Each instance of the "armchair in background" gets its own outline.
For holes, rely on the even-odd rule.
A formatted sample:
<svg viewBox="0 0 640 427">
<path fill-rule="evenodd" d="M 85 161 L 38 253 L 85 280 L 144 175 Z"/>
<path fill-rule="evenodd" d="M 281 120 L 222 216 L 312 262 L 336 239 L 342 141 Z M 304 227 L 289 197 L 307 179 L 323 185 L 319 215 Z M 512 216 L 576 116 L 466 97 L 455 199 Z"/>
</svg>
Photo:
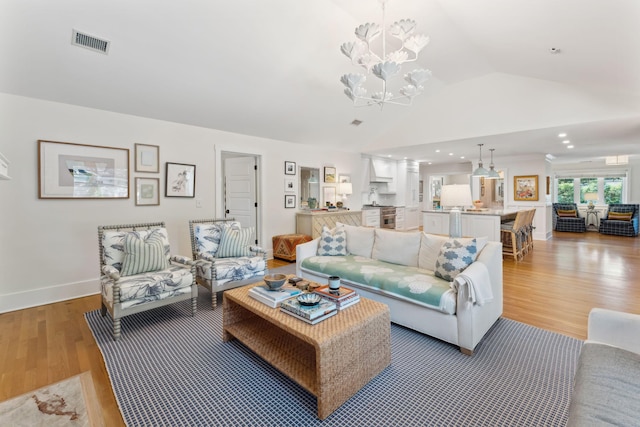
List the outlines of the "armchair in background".
<svg viewBox="0 0 640 427">
<path fill-rule="evenodd" d="M 260 247 L 255 245 L 255 227 L 241 228 L 241 224 L 233 219 L 207 219 L 203 220 L 189 220 L 189 226 L 193 257 L 196 263 L 196 282 L 211 291 L 212 308 L 217 306 L 217 292 L 245 285 L 257 281 L 258 277 L 264 276 L 267 266 L 266 252 Z"/>
<path fill-rule="evenodd" d="M 604 234 L 633 237 L 638 235 L 639 229 L 639 204 L 609 204 L 606 218 L 602 218 L 600 222 L 599 231 L 600 233 Z"/>
<path fill-rule="evenodd" d="M 576 203 L 553 203 L 552 207 L 553 219 L 553 230 L 565 232 L 586 232 L 586 226 L 585 219 L 579 216 L 577 205 Z"/>
<path fill-rule="evenodd" d="M 113 337 L 116 341 L 121 335 L 121 317 L 181 301 L 191 299 L 192 315 L 195 315 L 197 306 L 197 286 L 195 280 L 195 264 L 189 257 L 171 256 L 168 235 L 164 222 L 153 223 L 99 226 L 98 233 L 100 276 L 102 301 L 101 308 L 102 317 L 109 311 L 113 320 Z"/>
</svg>

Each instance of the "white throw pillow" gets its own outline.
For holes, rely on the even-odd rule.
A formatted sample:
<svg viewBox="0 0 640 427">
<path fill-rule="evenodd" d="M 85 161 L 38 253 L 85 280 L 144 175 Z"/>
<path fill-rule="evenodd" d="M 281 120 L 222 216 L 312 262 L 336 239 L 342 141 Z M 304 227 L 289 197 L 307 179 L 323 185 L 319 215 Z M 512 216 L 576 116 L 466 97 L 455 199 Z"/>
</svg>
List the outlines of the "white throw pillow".
<svg viewBox="0 0 640 427">
<path fill-rule="evenodd" d="M 436 262 L 438 258 L 442 244 L 452 239 L 447 236 L 429 234 L 427 233 L 422 233 L 418 264 L 418 268 L 435 271 L 436 267 Z M 476 246 L 479 254 L 485 246 L 488 240 L 488 237 L 476 237 Z M 464 244 L 470 243 L 473 238 L 458 238 L 457 240 Z"/>
<path fill-rule="evenodd" d="M 414 267 L 418 267 L 418 255 L 420 247 L 421 232 L 403 232 L 380 229 L 375 229 L 375 239 L 371 258 L 387 262 Z"/>
<path fill-rule="evenodd" d="M 343 227 L 346 233 L 347 241 L 347 252 L 350 254 L 364 257 L 371 258 L 374 242 L 375 230 L 374 228 L 349 225 L 338 222 L 336 222 L 336 228 Z"/>
</svg>

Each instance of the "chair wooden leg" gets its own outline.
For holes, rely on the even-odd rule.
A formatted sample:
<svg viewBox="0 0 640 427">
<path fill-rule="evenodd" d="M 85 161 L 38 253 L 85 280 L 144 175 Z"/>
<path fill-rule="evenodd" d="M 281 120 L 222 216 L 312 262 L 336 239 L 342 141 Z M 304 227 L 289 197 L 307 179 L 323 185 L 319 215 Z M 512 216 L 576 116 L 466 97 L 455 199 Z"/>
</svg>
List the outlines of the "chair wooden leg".
<svg viewBox="0 0 640 427">
<path fill-rule="evenodd" d="M 192 317 L 195 316 L 197 309 L 197 298 L 195 297 L 191 299 L 192 305 Z"/>
<path fill-rule="evenodd" d="M 216 291 L 212 289 L 211 292 L 211 294 L 212 308 L 215 309 L 217 305 L 217 293 Z"/>
</svg>

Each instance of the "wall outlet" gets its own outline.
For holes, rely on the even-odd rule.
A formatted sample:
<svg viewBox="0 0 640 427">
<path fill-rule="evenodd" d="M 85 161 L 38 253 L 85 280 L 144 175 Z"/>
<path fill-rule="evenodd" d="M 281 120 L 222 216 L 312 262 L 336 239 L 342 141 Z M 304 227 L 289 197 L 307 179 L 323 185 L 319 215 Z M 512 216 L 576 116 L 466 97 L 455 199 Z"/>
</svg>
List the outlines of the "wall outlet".
<svg viewBox="0 0 640 427">
<path fill-rule="evenodd" d="M 196 208 L 202 208 L 202 200 L 200 199 L 196 199 Z"/>
</svg>

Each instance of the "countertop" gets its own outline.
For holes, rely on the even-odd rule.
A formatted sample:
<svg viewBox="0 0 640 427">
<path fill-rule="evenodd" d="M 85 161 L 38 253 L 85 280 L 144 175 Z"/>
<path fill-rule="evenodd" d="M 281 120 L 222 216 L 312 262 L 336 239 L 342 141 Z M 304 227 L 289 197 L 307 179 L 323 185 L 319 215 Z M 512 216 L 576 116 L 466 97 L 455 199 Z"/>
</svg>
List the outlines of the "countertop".
<svg viewBox="0 0 640 427">
<path fill-rule="evenodd" d="M 510 211 L 498 209 L 484 209 L 482 210 L 465 210 L 461 211 L 461 214 L 466 215 L 477 215 L 498 216 L 503 216 L 512 215 L 517 213 L 517 211 Z M 451 210 L 423 210 L 422 213 L 438 213 L 449 214 Z"/>
</svg>

